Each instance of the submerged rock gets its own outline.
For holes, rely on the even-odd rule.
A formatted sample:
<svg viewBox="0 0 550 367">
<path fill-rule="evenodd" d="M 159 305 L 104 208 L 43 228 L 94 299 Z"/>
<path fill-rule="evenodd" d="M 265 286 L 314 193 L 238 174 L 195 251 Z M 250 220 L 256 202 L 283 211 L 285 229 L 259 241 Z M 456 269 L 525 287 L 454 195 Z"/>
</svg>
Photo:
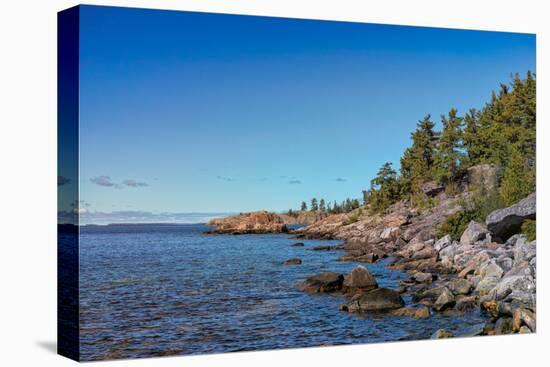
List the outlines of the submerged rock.
<svg viewBox="0 0 550 367">
<path fill-rule="evenodd" d="M 319 246 L 312 247 L 311 250 L 316 251 L 330 251 L 343 249 L 343 246 L 341 245 L 323 245 Z"/>
<path fill-rule="evenodd" d="M 302 260 L 298 258 L 295 258 L 287 260 L 282 263 L 284 265 L 298 265 L 302 264 Z"/>
<path fill-rule="evenodd" d="M 298 242 L 300 243 L 295 243 L 290 246 L 294 247 L 304 247 L 304 243 Z"/>
<path fill-rule="evenodd" d="M 342 274 L 331 272 L 326 272 L 316 275 L 312 276 L 308 278 L 299 285 L 299 288 L 304 291 L 310 293 L 328 293 L 338 291 L 342 289 L 344 278 Z"/>
<path fill-rule="evenodd" d="M 417 318 L 428 318 L 430 315 L 429 309 L 427 307 L 423 306 L 424 307 L 414 308 L 405 307 L 397 309 L 391 311 L 391 314 L 395 316 L 403 316 Z"/>
</svg>

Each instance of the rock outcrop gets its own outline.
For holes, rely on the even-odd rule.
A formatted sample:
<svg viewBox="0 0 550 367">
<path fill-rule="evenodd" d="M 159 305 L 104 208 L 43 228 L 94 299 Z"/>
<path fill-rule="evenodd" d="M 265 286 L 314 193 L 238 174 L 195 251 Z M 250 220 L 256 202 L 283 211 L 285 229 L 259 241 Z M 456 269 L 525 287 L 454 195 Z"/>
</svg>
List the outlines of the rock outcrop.
<svg viewBox="0 0 550 367">
<path fill-rule="evenodd" d="M 288 226 L 280 215 L 264 211 L 258 212 L 246 213 L 235 216 L 211 220 L 208 224 L 212 226 L 216 226 L 216 228 L 206 233 L 210 234 L 232 234 L 236 235 L 241 234 L 252 234 L 275 233 L 288 233 Z"/>
<path fill-rule="evenodd" d="M 290 225 L 310 225 L 317 222 L 330 215 L 325 212 L 316 211 L 318 212 L 307 211 L 297 211 L 292 213 L 292 215 L 286 214 L 278 214 L 282 219 L 285 224 Z"/>
<path fill-rule="evenodd" d="M 496 210 L 489 214 L 486 220 L 487 227 L 495 236 L 504 240 L 508 239 L 512 234 L 519 232 L 519 229 L 524 221 L 528 219 L 536 219 L 536 192 L 534 192 L 516 204 L 503 209 Z"/>
</svg>

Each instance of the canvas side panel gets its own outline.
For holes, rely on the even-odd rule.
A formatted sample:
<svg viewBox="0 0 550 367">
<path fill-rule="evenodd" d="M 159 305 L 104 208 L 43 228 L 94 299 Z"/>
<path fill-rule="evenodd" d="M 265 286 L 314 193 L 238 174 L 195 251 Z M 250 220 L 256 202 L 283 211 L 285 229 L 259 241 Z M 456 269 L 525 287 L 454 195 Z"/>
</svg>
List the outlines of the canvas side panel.
<svg viewBox="0 0 550 367">
<path fill-rule="evenodd" d="M 78 223 L 79 181 L 79 15 L 80 11 L 77 6 L 58 13 L 58 294 L 58 354 L 78 361 L 80 356 L 79 347 L 79 237 Z"/>
</svg>

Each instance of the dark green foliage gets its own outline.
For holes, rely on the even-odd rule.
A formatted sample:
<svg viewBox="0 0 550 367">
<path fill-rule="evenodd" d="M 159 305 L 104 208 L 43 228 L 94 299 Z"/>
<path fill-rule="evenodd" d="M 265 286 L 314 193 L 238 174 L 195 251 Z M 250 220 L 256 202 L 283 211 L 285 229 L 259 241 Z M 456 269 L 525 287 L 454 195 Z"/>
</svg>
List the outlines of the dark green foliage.
<svg viewBox="0 0 550 367">
<path fill-rule="evenodd" d="M 406 149 L 401 159 L 400 174 L 401 188 L 404 194 L 419 193 L 421 185 L 432 178 L 436 147 L 438 139 L 438 135 L 434 130 L 434 125 L 429 114 L 424 119 L 419 121 L 417 125 L 417 129 L 411 134 L 412 146 Z"/>
<path fill-rule="evenodd" d="M 481 163 L 494 163 L 506 168 L 511 154 L 511 146 L 516 146 L 524 157 L 529 160 L 535 160 L 536 140 L 536 81 L 533 73 L 527 72 L 526 78 L 522 80 L 516 73 L 513 77 L 510 85 L 501 84 L 499 92 L 493 92 L 490 102 L 486 104 L 482 110 L 476 113 L 476 123 L 470 122 L 470 129 L 466 121 L 465 144 L 470 160 L 469 164 L 473 165 Z"/>
<path fill-rule="evenodd" d="M 471 221 L 475 221 L 479 223 L 484 223 L 487 217 L 492 211 L 504 207 L 503 203 L 499 194 L 495 188 L 488 189 L 483 182 L 473 189 L 471 197 L 467 200 L 463 200 L 460 204 L 463 210 L 447 218 L 445 222 L 438 227 L 437 234 L 439 238 L 449 233 L 453 240 L 459 240 L 463 232 Z"/>
<path fill-rule="evenodd" d="M 294 211 L 291 209 L 289 209 L 287 213 L 288 216 L 296 218 L 297 216 L 298 218 L 298 213 Z"/>
<path fill-rule="evenodd" d="M 354 223 L 358 221 L 360 216 L 362 215 L 362 210 L 359 210 L 356 212 L 347 219 L 344 223 L 344 225 L 348 225 Z"/>
<path fill-rule="evenodd" d="M 528 241 L 532 241 L 536 239 L 536 220 L 528 220 L 524 221 L 521 227 L 521 233 L 523 233 L 526 237 Z"/>
<path fill-rule="evenodd" d="M 367 205 L 368 201 L 369 201 L 370 191 L 366 190 L 363 190 L 362 193 L 363 201 L 363 205 Z"/>
<path fill-rule="evenodd" d="M 320 199 L 319 205 L 319 209 L 321 212 L 325 212 L 326 210 L 325 200 L 324 199 Z"/>
<path fill-rule="evenodd" d="M 369 198 L 369 204 L 371 213 L 381 213 L 400 198 L 400 185 L 397 179 L 397 172 L 392 167 L 392 163 L 386 161 L 379 170 L 377 175 L 371 182 L 371 188 Z"/>
<path fill-rule="evenodd" d="M 462 127 L 464 119 L 457 114 L 457 110 L 453 108 L 449 111 L 448 116 L 441 116 L 443 128 L 440 139 L 439 138 L 435 159 L 435 176 L 438 182 L 447 185 L 458 179 L 462 173 L 464 156 L 462 139 L 463 135 Z"/>
<path fill-rule="evenodd" d="M 360 199 L 354 199 L 348 198 L 339 204 L 335 200 L 332 205 L 329 202 L 328 205 L 325 199 L 320 199 L 312 198 L 310 206 L 310 211 L 315 212 L 320 211 L 320 212 L 333 214 L 346 213 L 350 212 L 361 207 Z M 301 202 L 301 211 L 307 211 L 307 206 L 305 202 Z"/>
<path fill-rule="evenodd" d="M 319 210 L 318 203 L 317 199 L 315 198 L 314 198 L 311 200 L 310 211 L 315 212 Z"/>
<path fill-rule="evenodd" d="M 503 201 L 505 205 L 512 205 L 525 197 L 530 193 L 534 191 L 535 185 L 535 168 L 529 166 L 528 161 L 523 155 L 517 147 L 512 147 L 512 152 L 510 156 L 510 160 L 504 172 L 500 192 Z"/>
<path fill-rule="evenodd" d="M 439 226 L 437 230 L 437 236 L 442 237 L 448 234 L 451 236 L 452 240 L 459 240 L 462 234 L 467 227 L 470 221 L 474 220 L 475 215 L 470 212 L 461 211 L 447 218 L 444 223 Z"/>
<path fill-rule="evenodd" d="M 428 197 L 422 191 L 422 186 L 429 181 L 435 180 L 445 185 L 445 193 L 451 197 L 461 193 L 464 174 L 469 167 L 484 163 L 492 163 L 497 165 L 503 170 L 502 180 L 489 192 L 483 192 L 484 188 L 477 189 L 473 198 L 464 207 L 464 211 L 448 219 L 440 228 L 458 238 L 471 219 L 482 223 L 490 210 L 515 203 L 536 189 L 535 175 L 536 159 L 536 79 L 533 73 L 527 72 L 525 79 L 521 79 L 517 74 L 513 76 L 510 84 L 501 84 L 498 91 L 492 93 L 490 101 L 480 110 L 471 109 L 462 118 L 453 107 L 446 116 L 442 116 L 442 132 L 437 132 L 429 114 L 418 122 L 415 130 L 411 135 L 412 145 L 405 150 L 400 160 L 399 176 L 388 161 L 381 167 L 377 175 L 371 182 L 371 189 L 362 191 L 362 205 L 368 206 L 370 213 L 381 214 L 391 205 L 402 199 L 407 199 L 416 208 L 429 209 L 438 201 Z M 335 202 L 326 209 L 333 214 L 349 212 L 360 207 L 361 203 L 355 199 L 347 199 L 340 203 Z M 311 212 L 319 210 L 318 200 L 313 199 L 310 208 Z M 307 210 L 306 204 L 302 202 L 302 210 Z"/>
<path fill-rule="evenodd" d="M 464 117 L 464 125 L 463 144 L 467 154 L 467 164 L 470 165 L 481 163 L 484 152 L 486 148 L 486 144 L 484 144 L 482 136 L 480 132 L 481 128 L 479 118 L 479 112 L 475 109 L 471 109 Z"/>
</svg>

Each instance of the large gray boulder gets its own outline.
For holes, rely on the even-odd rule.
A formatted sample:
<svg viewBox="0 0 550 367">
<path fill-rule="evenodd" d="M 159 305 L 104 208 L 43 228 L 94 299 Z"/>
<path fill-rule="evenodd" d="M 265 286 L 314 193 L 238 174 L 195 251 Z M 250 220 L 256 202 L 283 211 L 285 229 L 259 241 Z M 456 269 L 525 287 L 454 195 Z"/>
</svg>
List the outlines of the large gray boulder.
<svg viewBox="0 0 550 367">
<path fill-rule="evenodd" d="M 424 183 L 421 187 L 421 189 L 424 194 L 425 195 L 429 197 L 434 197 L 445 190 L 445 186 L 438 184 L 434 181 Z"/>
<path fill-rule="evenodd" d="M 485 226 L 481 224 L 474 221 L 471 221 L 468 225 L 466 229 L 463 233 L 460 239 L 460 245 L 473 245 L 477 241 L 485 239 L 485 238 L 489 232 Z"/>
<path fill-rule="evenodd" d="M 433 247 L 434 247 L 435 250 L 439 252 L 452 244 L 452 240 L 450 235 L 445 235 L 445 236 L 436 241 Z"/>
<path fill-rule="evenodd" d="M 353 269 L 350 274 L 345 277 L 343 284 L 343 288 L 345 292 L 369 291 L 378 287 L 376 280 L 368 270 L 367 268 L 361 265 L 359 265 Z"/>
<path fill-rule="evenodd" d="M 514 266 L 523 262 L 529 262 L 532 258 L 536 256 L 536 241 L 528 242 L 524 236 L 520 236 L 516 241 L 514 247 L 513 254 L 514 252 Z"/>
<path fill-rule="evenodd" d="M 403 307 L 405 304 L 398 292 L 385 288 L 377 288 L 356 298 L 349 303 L 341 307 L 341 310 L 349 312 L 358 312 L 381 311 L 396 309 Z"/>
<path fill-rule="evenodd" d="M 492 299 L 501 300 L 505 299 L 514 292 L 518 295 L 525 296 L 519 292 L 535 294 L 536 290 L 535 279 L 530 276 L 516 275 L 514 276 L 509 276 L 501 279 L 499 283 L 491 290 L 490 295 Z"/>
<path fill-rule="evenodd" d="M 308 278 L 303 282 L 299 286 L 300 289 L 309 293 L 326 293 L 338 291 L 342 289 L 344 278 L 342 274 L 331 272 L 325 272 Z"/>
<path fill-rule="evenodd" d="M 514 234 L 519 232 L 522 223 L 528 219 L 536 219 L 536 192 L 533 192 L 528 196 L 512 206 L 494 211 L 487 216 L 486 221 L 487 228 L 498 237 L 505 240 Z"/>
<path fill-rule="evenodd" d="M 458 278 L 449 283 L 449 289 L 456 295 L 468 295 L 471 291 L 473 287 L 471 283 L 471 282 L 466 279 L 462 279 Z"/>
<path fill-rule="evenodd" d="M 433 307 L 434 310 L 439 311 L 443 311 L 449 308 L 453 308 L 456 303 L 455 297 L 449 289 L 445 288 L 436 300 L 432 307 Z"/>
</svg>

